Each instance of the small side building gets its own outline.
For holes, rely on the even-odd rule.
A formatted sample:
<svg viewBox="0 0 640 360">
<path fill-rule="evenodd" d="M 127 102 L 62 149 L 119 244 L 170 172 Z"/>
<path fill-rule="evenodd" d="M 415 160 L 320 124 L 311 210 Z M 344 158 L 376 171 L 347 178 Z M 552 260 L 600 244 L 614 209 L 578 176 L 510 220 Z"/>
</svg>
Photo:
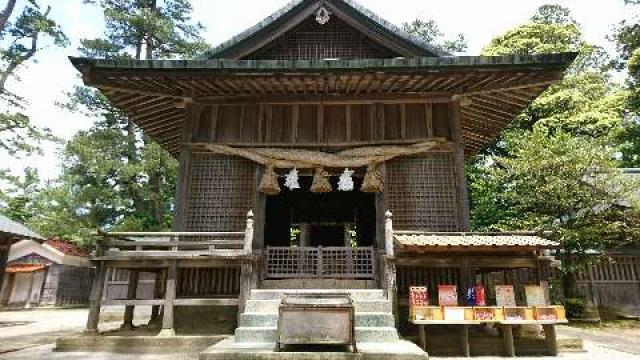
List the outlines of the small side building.
<svg viewBox="0 0 640 360">
<path fill-rule="evenodd" d="M 13 245 L 9 253 L 5 279 L 0 294 L 0 306 L 17 307 L 52 306 L 76 306 L 87 305 L 92 281 L 92 272 L 87 252 L 68 242 L 58 239 L 51 239 L 42 243 L 32 240 L 23 240 Z"/>
<path fill-rule="evenodd" d="M 4 284 L 5 268 L 9 254 L 9 249 L 15 242 L 27 239 L 36 240 L 44 240 L 44 238 L 23 225 L 11 220 L 4 216 L 0 215 L 0 284 Z M 0 305 L 3 298 L 1 297 L 2 293 L 0 291 Z"/>
</svg>

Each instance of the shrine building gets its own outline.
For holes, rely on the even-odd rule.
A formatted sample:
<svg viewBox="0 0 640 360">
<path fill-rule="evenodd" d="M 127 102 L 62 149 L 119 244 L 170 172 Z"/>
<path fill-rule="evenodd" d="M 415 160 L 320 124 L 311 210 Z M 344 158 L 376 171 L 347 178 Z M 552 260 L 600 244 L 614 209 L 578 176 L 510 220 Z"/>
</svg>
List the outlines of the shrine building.
<svg viewBox="0 0 640 360">
<path fill-rule="evenodd" d="M 172 233 L 101 233 L 94 259 L 97 269 L 87 330 L 97 332 L 101 305 L 126 305 L 125 325 L 131 324 L 136 306 L 153 306 L 152 319 L 170 336 L 198 307 L 202 322 L 220 309 L 232 309 L 228 321 L 235 330 L 234 343 L 278 343 L 278 309 L 285 294 L 347 294 L 355 305 L 355 339 L 358 344 L 399 342 L 403 335 L 418 331 L 408 321 L 409 287 L 427 286 L 430 303 L 438 303 L 438 285 L 456 285 L 460 305 L 465 305 L 467 288 L 477 285 L 486 286 L 488 302 L 495 301 L 494 284 L 513 284 L 519 305 L 524 299 L 524 286 L 545 284 L 551 259 L 547 250 L 557 245 L 534 233 L 470 233 L 469 206 L 464 162 L 496 141 L 501 131 L 539 95 L 561 79 L 577 55 L 573 53 L 496 56 L 454 56 L 400 29 L 351 0 L 295 0 L 253 27 L 192 60 L 148 60 L 70 58 L 88 86 L 96 88 L 148 135 L 179 161 L 179 178 Z M 102 291 L 112 269 L 129 270 L 128 296 L 106 300 Z M 140 273 L 155 273 L 155 289 L 149 299 L 135 297 Z"/>
</svg>

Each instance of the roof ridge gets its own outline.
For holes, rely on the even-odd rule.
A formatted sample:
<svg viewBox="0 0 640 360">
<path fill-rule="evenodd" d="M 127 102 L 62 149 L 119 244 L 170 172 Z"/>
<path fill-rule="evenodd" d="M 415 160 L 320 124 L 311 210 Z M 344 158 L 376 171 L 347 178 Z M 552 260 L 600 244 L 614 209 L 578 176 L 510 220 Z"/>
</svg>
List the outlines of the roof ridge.
<svg viewBox="0 0 640 360">
<path fill-rule="evenodd" d="M 332 1 L 340 1 L 352 8 L 390 32 L 395 34 L 404 40 L 416 46 L 434 54 L 438 57 L 452 56 L 452 54 L 435 45 L 429 43 L 414 35 L 408 33 L 398 26 L 386 20 L 354 0 L 292 0 L 281 8 L 265 18 L 253 26 L 234 36 L 226 41 L 203 52 L 197 59 L 210 59 L 214 58 L 221 53 L 246 40 L 265 28 L 271 25 L 296 8 L 303 5 L 308 2 L 313 2 L 317 1 L 321 3 Z"/>
<path fill-rule="evenodd" d="M 5 216 L 0 215 L 0 233 L 6 233 L 18 236 L 19 237 L 32 239 L 41 241 L 45 239 L 43 237 L 22 224 L 12 220 Z"/>
</svg>

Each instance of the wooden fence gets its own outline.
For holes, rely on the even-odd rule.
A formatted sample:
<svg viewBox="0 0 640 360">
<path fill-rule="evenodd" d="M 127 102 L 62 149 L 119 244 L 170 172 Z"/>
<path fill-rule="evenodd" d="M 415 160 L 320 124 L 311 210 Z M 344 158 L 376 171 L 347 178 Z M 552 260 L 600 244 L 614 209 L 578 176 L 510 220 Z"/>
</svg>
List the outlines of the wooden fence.
<svg viewBox="0 0 640 360">
<path fill-rule="evenodd" d="M 374 279 L 376 272 L 376 253 L 374 247 L 361 247 L 357 248 L 345 247 L 268 247 L 264 253 L 264 279 L 307 278 L 329 278 L 352 279 Z"/>
<path fill-rule="evenodd" d="M 602 262 L 588 267 L 576 274 L 577 285 L 579 294 L 586 299 L 590 312 L 595 313 L 602 319 L 613 319 L 621 317 L 640 317 L 640 256 L 622 255 L 615 255 Z"/>
</svg>

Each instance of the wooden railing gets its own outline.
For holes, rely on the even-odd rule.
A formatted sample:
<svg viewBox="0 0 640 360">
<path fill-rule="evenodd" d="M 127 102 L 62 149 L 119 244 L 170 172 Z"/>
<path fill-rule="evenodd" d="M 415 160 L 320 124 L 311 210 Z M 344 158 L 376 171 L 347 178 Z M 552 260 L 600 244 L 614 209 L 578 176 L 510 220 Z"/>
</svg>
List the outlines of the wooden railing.
<svg viewBox="0 0 640 360">
<path fill-rule="evenodd" d="M 121 258 L 127 257 L 134 258 L 140 257 L 149 258 L 172 258 L 210 256 L 224 256 L 228 257 L 248 255 L 252 255 L 253 229 L 253 213 L 249 212 L 245 231 L 239 232 L 105 232 L 100 230 L 97 234 L 98 238 L 96 255 L 96 259 Z"/>
<path fill-rule="evenodd" d="M 374 247 L 361 247 L 357 248 L 345 247 L 268 247 L 264 253 L 264 274 L 266 279 L 303 278 L 329 278 L 352 279 L 374 279 L 376 271 L 376 253 Z"/>
</svg>

